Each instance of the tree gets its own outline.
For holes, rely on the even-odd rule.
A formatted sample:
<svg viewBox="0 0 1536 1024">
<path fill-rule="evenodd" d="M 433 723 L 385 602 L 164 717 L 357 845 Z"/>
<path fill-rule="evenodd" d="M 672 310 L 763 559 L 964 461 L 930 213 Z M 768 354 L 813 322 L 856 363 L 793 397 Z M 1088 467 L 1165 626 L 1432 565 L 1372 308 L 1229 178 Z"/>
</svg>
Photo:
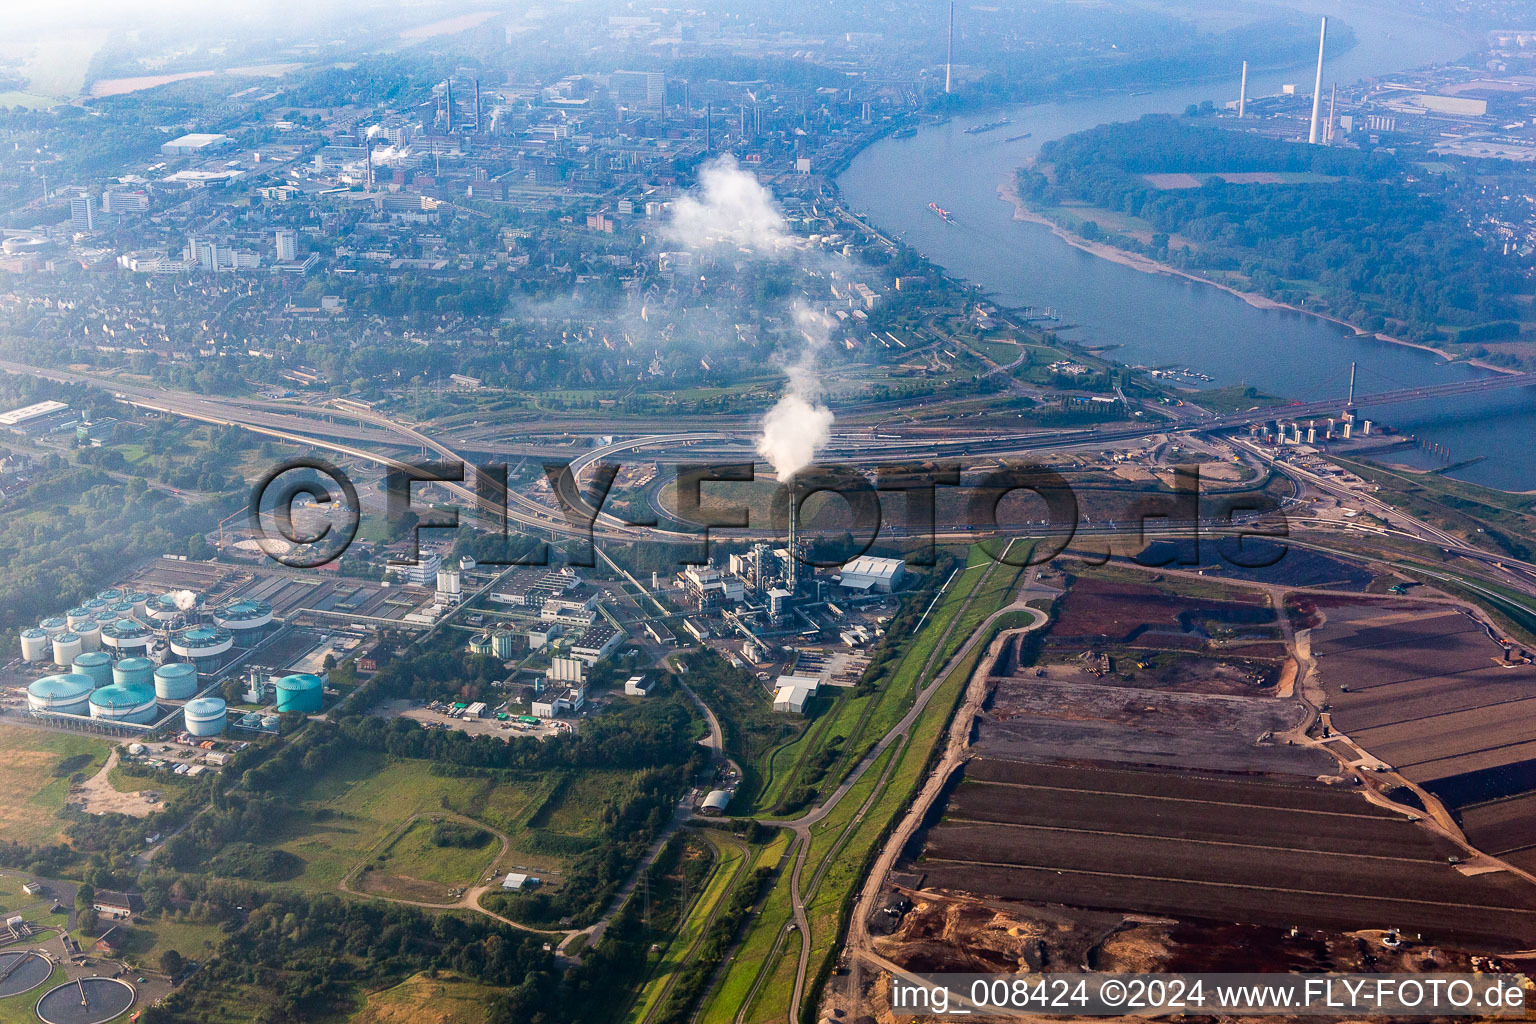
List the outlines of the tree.
<svg viewBox="0 0 1536 1024">
<path fill-rule="evenodd" d="M 179 976 L 185 967 L 183 958 L 176 949 L 167 949 L 161 956 L 159 962 L 162 972 L 173 980 Z"/>
<path fill-rule="evenodd" d="M 92 907 L 87 907 L 78 913 L 77 923 L 80 930 L 89 934 L 94 934 L 98 925 L 98 912 Z"/>
</svg>

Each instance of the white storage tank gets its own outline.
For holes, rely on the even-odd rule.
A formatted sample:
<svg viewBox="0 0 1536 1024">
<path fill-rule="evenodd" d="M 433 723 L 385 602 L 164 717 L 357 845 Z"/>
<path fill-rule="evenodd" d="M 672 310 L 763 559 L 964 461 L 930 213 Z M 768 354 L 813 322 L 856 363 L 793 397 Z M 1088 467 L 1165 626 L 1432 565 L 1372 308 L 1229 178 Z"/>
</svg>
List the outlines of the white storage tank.
<svg viewBox="0 0 1536 1024">
<path fill-rule="evenodd" d="M 88 652 L 100 650 L 101 644 L 101 626 L 98 622 L 90 621 L 81 625 L 74 630 L 75 634 L 80 638 L 83 650 Z"/>
<path fill-rule="evenodd" d="M 227 720 L 227 712 L 225 700 L 214 697 L 203 697 L 188 701 L 184 708 L 184 716 L 186 731 L 195 737 L 207 737 L 220 735 L 225 729 Z"/>
<path fill-rule="evenodd" d="M 51 642 L 47 633 L 41 628 L 33 627 L 21 631 L 20 636 L 21 651 L 24 661 L 31 662 L 40 662 L 46 660 L 51 650 Z"/>
<path fill-rule="evenodd" d="M 84 622 L 92 621 L 95 611 L 82 605 L 71 609 L 66 614 L 66 621 L 68 628 L 72 630 Z"/>
<path fill-rule="evenodd" d="M 154 665 L 149 659 L 138 657 L 120 659 L 113 667 L 113 683 L 120 688 L 134 688 L 153 691 Z"/>
<path fill-rule="evenodd" d="M 152 597 L 148 592 L 138 591 L 125 596 L 125 599 L 130 601 L 133 606 L 135 616 L 141 618 L 146 617 L 148 603 Z"/>
<path fill-rule="evenodd" d="M 194 695 L 198 687 L 198 673 L 195 665 L 185 662 L 177 662 L 164 665 L 154 670 L 154 687 L 157 697 L 164 700 L 186 700 Z"/>
<path fill-rule="evenodd" d="M 112 660 L 109 654 L 103 651 L 89 651 L 82 654 L 73 661 L 72 671 L 91 677 L 96 688 L 111 685 L 113 680 Z"/>
<path fill-rule="evenodd" d="M 67 631 L 52 638 L 54 663 L 67 669 L 83 651 L 82 640 L 78 634 Z"/>
<path fill-rule="evenodd" d="M 91 692 L 88 699 L 90 715 L 93 719 L 138 724 L 148 724 L 154 721 L 158 714 L 158 708 L 153 690 L 145 687 L 114 685 Z"/>
<path fill-rule="evenodd" d="M 147 603 L 147 611 L 148 617 L 151 621 L 163 624 L 172 622 L 182 617 L 184 610 L 178 603 L 178 592 L 168 592 L 150 599 Z"/>
<path fill-rule="evenodd" d="M 88 700 L 94 688 L 91 678 L 83 674 L 69 673 L 44 677 L 33 682 L 28 688 L 28 703 L 31 711 L 73 715 L 86 715 L 88 708 Z"/>
<path fill-rule="evenodd" d="M 66 619 L 62 617 L 50 617 L 41 621 L 40 626 L 47 634 L 50 638 L 65 632 L 68 628 L 68 624 Z"/>
</svg>

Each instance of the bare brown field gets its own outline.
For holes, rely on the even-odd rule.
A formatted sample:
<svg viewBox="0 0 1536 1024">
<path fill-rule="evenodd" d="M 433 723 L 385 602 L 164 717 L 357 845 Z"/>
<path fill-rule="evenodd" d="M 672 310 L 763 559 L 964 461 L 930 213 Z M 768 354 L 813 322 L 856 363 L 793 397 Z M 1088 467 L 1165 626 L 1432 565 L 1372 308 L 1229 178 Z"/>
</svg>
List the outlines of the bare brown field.
<svg viewBox="0 0 1536 1024">
<path fill-rule="evenodd" d="M 1084 577 L 1076 581 L 1060 605 L 1048 637 L 1055 642 L 1097 640 L 1127 643 L 1143 640 L 1152 645 L 1202 646 L 1208 638 L 1200 627 L 1208 620 L 1251 626 L 1270 626 L 1276 619 L 1259 595 L 1246 600 L 1214 601 L 1173 594 L 1153 586 Z"/>
<path fill-rule="evenodd" d="M 1325 621 L 1312 631 L 1312 650 L 1331 705 L 1332 724 L 1362 747 L 1438 795 L 1451 809 L 1513 795 L 1536 787 L 1536 667 L 1503 662 L 1503 650 L 1484 625 L 1460 610 L 1411 603 L 1353 603 L 1327 599 L 1317 605 Z"/>
<path fill-rule="evenodd" d="M 941 822 L 930 831 L 917 867 L 924 872 L 924 886 L 1040 903 L 1241 923 L 1348 931 L 1394 927 L 1425 935 L 1427 941 L 1468 943 L 1489 949 L 1529 948 L 1536 939 L 1536 888 L 1505 872 L 1466 876 L 1446 862 L 1456 848 L 1402 817 L 1369 804 L 1357 794 L 1316 784 L 1203 774 L 1020 764 L 981 760 L 970 765 Z"/>
</svg>

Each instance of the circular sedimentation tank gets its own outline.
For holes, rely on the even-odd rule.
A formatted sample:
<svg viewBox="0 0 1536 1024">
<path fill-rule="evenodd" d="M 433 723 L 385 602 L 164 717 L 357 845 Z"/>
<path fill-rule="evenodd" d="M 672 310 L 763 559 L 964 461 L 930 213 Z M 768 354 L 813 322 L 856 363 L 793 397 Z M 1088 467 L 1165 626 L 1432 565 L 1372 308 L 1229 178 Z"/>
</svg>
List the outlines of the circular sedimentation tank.
<svg viewBox="0 0 1536 1024">
<path fill-rule="evenodd" d="M 67 631 L 52 638 L 54 663 L 62 667 L 67 667 L 73 663 L 74 658 L 81 654 L 84 649 L 82 639 L 78 634 L 71 631 Z"/>
<path fill-rule="evenodd" d="M 227 710 L 226 703 L 222 698 L 204 697 L 188 701 L 184 708 L 184 719 L 187 732 L 196 737 L 207 737 L 219 735 L 224 731 L 227 723 Z"/>
<path fill-rule="evenodd" d="M 41 678 L 28 685 L 28 707 L 33 711 L 72 715 L 85 715 L 88 711 L 88 701 L 95 688 L 93 677 L 79 673 L 65 673 Z"/>
<path fill-rule="evenodd" d="M 153 689 L 155 664 L 146 658 L 138 657 L 130 657 L 119 660 L 113 667 L 113 684 L 120 686 Z"/>
<path fill-rule="evenodd" d="M 125 1013 L 136 1001 L 136 992 L 132 985 L 120 980 L 101 977 L 87 977 L 64 983 L 46 992 L 37 1003 L 35 1013 L 42 1024 L 104 1024 Z"/>
<path fill-rule="evenodd" d="M 118 619 L 102 627 L 102 640 L 104 646 L 125 655 L 140 652 L 146 648 L 153 636 L 152 631 L 145 625 L 132 619 Z"/>
<path fill-rule="evenodd" d="M 24 993 L 40 986 L 51 976 L 53 969 L 51 961 L 38 953 L 30 951 L 0 953 L 0 998 L 6 998 Z"/>
<path fill-rule="evenodd" d="M 160 699 L 173 700 L 185 700 L 192 697 L 197 690 L 198 676 L 196 666 L 185 662 L 165 664 L 153 671 L 155 693 Z"/>
<path fill-rule="evenodd" d="M 51 641 L 48 635 L 43 629 L 36 627 L 21 630 L 20 637 L 20 643 L 23 660 L 29 662 L 40 662 L 46 660 L 51 651 Z"/>
<path fill-rule="evenodd" d="M 299 673 L 280 678 L 275 684 L 276 694 L 276 710 L 280 713 L 292 712 L 309 713 L 317 713 L 322 710 L 323 694 L 323 682 L 318 676 L 307 673 Z"/>
<path fill-rule="evenodd" d="M 170 637 L 170 649 L 175 655 L 192 661 L 214 663 L 230 651 L 233 645 L 233 635 L 230 630 L 208 625 L 195 625 L 178 631 Z"/>
<path fill-rule="evenodd" d="M 114 684 L 91 693 L 89 697 L 89 709 L 91 718 L 98 720 L 139 724 L 149 724 L 158 716 L 158 708 L 153 690 L 147 687 Z"/>
<path fill-rule="evenodd" d="M 472 635 L 468 643 L 468 648 L 470 653 L 481 655 L 490 655 L 493 651 L 493 641 L 490 634 L 480 633 Z"/>
<path fill-rule="evenodd" d="M 110 685 L 113 681 L 112 660 L 110 655 L 103 651 L 89 651 L 83 653 L 74 660 L 72 667 L 73 672 L 88 676 L 92 679 L 95 689 Z"/>
<path fill-rule="evenodd" d="M 195 612 L 195 606 L 185 609 L 181 608 L 178 604 L 178 596 L 181 592 L 172 591 L 161 594 L 149 599 L 147 603 L 147 612 L 150 619 L 162 622 L 169 622 L 191 612 Z"/>
<path fill-rule="evenodd" d="M 269 625 L 273 620 L 273 610 L 271 604 L 262 600 L 249 599 L 226 603 L 213 612 L 213 621 L 216 626 L 229 630 L 237 634 L 261 629 Z"/>
</svg>

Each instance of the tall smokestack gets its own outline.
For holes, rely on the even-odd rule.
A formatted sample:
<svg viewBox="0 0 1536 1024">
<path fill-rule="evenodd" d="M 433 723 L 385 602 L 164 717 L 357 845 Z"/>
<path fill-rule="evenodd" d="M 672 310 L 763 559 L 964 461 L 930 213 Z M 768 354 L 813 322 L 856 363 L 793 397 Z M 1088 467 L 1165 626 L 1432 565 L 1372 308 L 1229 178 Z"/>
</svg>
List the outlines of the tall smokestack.
<svg viewBox="0 0 1536 1024">
<path fill-rule="evenodd" d="M 1245 112 L 1246 90 L 1246 82 L 1248 70 L 1248 63 L 1245 59 L 1242 63 L 1239 100 L 1238 107 L 1238 118 L 1243 119 Z"/>
<path fill-rule="evenodd" d="M 374 190 L 374 180 L 373 147 L 372 140 L 366 141 L 367 151 L 366 176 L 366 191 L 371 192 Z"/>
<path fill-rule="evenodd" d="M 1332 145 L 1334 136 L 1336 104 L 1336 97 L 1337 87 L 1335 82 L 1331 90 L 1330 104 L 1325 139 L 1328 145 Z"/>
<path fill-rule="evenodd" d="M 474 101 L 475 105 L 474 116 L 474 129 L 476 134 L 479 134 L 481 129 L 481 103 L 480 84 L 477 77 L 474 81 Z"/>
<path fill-rule="evenodd" d="M 706 103 L 705 140 L 705 148 L 706 154 L 712 150 L 712 103 Z"/>
<path fill-rule="evenodd" d="M 792 483 L 791 482 L 789 502 L 788 551 L 789 556 L 787 564 L 785 589 L 789 591 L 792 595 L 796 593 L 798 580 L 797 534 L 798 504 Z"/>
<path fill-rule="evenodd" d="M 951 93 L 954 19 L 954 1 L 950 0 L 948 11 L 948 29 L 946 59 L 945 90 L 946 95 Z"/>
<path fill-rule="evenodd" d="M 1321 20 L 1318 56 L 1309 135 L 1309 144 L 1315 144 L 1319 143 L 1319 121 L 1321 94 L 1321 85 L 1326 37 L 1327 19 L 1325 15 Z"/>
<path fill-rule="evenodd" d="M 453 106 L 451 86 L 451 79 L 445 81 L 446 88 L 445 105 L 446 133 L 451 134 L 453 130 Z"/>
</svg>

